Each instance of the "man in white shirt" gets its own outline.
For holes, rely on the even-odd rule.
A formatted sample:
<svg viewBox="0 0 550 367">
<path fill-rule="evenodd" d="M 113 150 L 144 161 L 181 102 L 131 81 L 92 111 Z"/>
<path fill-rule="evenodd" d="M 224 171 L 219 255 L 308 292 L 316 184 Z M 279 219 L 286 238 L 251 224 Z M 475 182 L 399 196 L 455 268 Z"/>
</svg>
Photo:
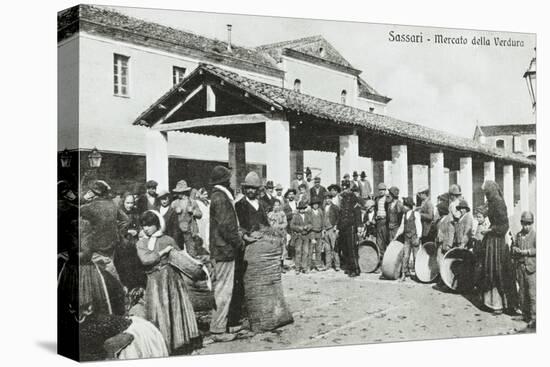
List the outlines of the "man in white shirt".
<svg viewBox="0 0 550 367">
<path fill-rule="evenodd" d="M 405 213 L 402 217 L 401 225 L 398 229 L 396 234 L 393 239 L 395 242 L 402 233 L 404 237 L 404 252 L 402 262 L 402 273 L 399 281 L 405 281 L 406 277 L 410 275 L 409 265 L 411 253 L 413 257 L 413 263 L 416 258 L 416 254 L 418 250 L 420 242 L 419 240 L 422 234 L 422 227 L 420 214 L 416 211 L 414 211 L 414 200 L 410 197 L 404 198 L 403 204 L 407 211 Z"/>
</svg>

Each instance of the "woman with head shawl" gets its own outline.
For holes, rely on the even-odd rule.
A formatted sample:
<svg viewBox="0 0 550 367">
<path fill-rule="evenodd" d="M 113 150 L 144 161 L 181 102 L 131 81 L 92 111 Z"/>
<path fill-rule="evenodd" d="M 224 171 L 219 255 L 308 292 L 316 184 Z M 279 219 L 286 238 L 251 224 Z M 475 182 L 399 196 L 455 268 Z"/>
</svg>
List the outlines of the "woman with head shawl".
<svg viewBox="0 0 550 367">
<path fill-rule="evenodd" d="M 174 239 L 164 234 L 164 220 L 158 212 L 149 210 L 142 215 L 141 220 L 144 236 L 137 242 L 137 252 L 147 275 L 147 284 L 145 294 L 145 318 L 156 325 L 164 337 L 170 354 L 187 354 L 200 347 L 202 342 L 198 328 L 194 311 L 182 275 L 169 262 L 169 252 L 178 250 Z"/>
<path fill-rule="evenodd" d="M 500 187 L 495 181 L 486 181 L 483 188 L 487 201 L 487 214 L 490 224 L 490 226 L 483 239 L 484 257 L 482 269 L 481 291 L 482 291 L 484 304 L 496 314 L 500 314 L 505 310 L 511 312 L 515 311 L 516 294 L 513 269 L 511 262 L 511 257 L 510 250 L 505 239 L 509 229 L 509 225 L 507 209 Z"/>
</svg>

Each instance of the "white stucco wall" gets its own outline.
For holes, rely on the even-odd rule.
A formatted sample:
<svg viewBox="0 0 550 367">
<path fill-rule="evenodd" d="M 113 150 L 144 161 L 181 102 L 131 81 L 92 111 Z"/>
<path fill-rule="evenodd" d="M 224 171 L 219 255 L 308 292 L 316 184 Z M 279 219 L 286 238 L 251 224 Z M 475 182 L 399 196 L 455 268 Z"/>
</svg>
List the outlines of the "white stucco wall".
<svg viewBox="0 0 550 367">
<path fill-rule="evenodd" d="M 514 145 L 514 137 L 511 135 L 494 136 L 486 137 L 485 141 L 489 146 L 496 147 L 496 142 L 501 139 L 504 140 L 505 150 L 512 152 L 512 151 L 521 152 L 527 154 L 532 153 L 529 150 L 528 142 L 531 138 L 536 140 L 536 134 L 526 134 L 520 136 L 517 138 L 519 143 L 515 148 Z"/>
<path fill-rule="evenodd" d="M 65 149 L 78 149 L 79 88 L 79 40 L 76 36 L 68 39 L 58 45 L 58 96 L 57 100 L 58 106 L 58 151 Z"/>
<path fill-rule="evenodd" d="M 356 100 L 356 107 L 364 110 L 369 111 L 371 107 L 375 109 L 371 112 L 378 114 L 382 114 L 382 115 L 386 114 L 386 106 L 385 104 L 374 101 L 359 97 L 357 97 Z"/>
<path fill-rule="evenodd" d="M 341 103 L 341 94 L 342 90 L 346 90 L 347 94 L 347 105 L 355 106 L 357 102 L 357 84 L 356 77 L 348 74 L 285 56 L 283 56 L 282 63 L 283 70 L 285 70 L 285 88 L 292 89 L 294 85 L 294 81 L 298 78 L 301 82 L 301 92 L 310 95 L 337 103 Z"/>
<path fill-rule="evenodd" d="M 96 146 L 99 150 L 138 154 L 145 154 L 145 128 L 132 126 L 132 122 L 148 107 L 172 87 L 172 66 L 186 67 L 188 73 L 197 67 L 199 61 L 155 50 L 102 38 L 81 33 L 80 38 L 80 147 L 90 149 Z M 187 133 L 174 132 L 169 134 L 169 155 L 177 157 L 210 160 L 227 160 L 228 148 L 226 139 Z M 113 95 L 113 53 L 129 56 L 129 98 Z M 243 71 L 239 73 L 263 82 L 267 82 L 280 86 L 283 82 L 279 79 Z M 263 155 L 257 148 L 251 148 L 247 158 L 251 162 L 258 162 Z"/>
</svg>

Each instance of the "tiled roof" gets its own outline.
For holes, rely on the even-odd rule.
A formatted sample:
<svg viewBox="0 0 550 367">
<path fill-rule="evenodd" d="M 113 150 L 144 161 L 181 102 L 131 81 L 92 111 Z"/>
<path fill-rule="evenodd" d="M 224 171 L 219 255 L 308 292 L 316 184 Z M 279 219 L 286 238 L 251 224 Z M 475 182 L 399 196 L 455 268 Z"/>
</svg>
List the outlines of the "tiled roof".
<svg viewBox="0 0 550 367">
<path fill-rule="evenodd" d="M 525 134 L 536 134 L 536 124 L 508 124 L 506 125 L 496 125 L 478 126 L 484 136 L 493 136 Z"/>
<path fill-rule="evenodd" d="M 395 136 L 434 146 L 467 152 L 480 154 L 490 157 L 528 165 L 536 165 L 535 161 L 529 159 L 522 155 L 507 152 L 481 144 L 469 139 L 456 136 L 420 125 L 369 112 L 356 108 L 328 101 L 315 97 L 250 79 L 233 72 L 208 64 L 202 64 L 179 84 L 184 84 L 190 79 L 203 72 L 209 73 L 219 78 L 225 82 L 253 95 L 279 110 L 288 110 L 332 121 L 342 125 L 353 126 L 370 130 L 380 134 Z M 138 125 L 147 120 L 147 115 L 159 104 L 164 103 L 171 93 L 175 93 L 179 86 L 175 86 L 140 116 L 136 120 L 134 124 Z"/>
<path fill-rule="evenodd" d="M 256 47 L 256 50 L 266 52 L 279 62 L 281 58 L 282 53 L 285 48 L 297 51 L 313 56 L 321 58 L 326 60 L 349 68 L 354 68 L 329 42 L 320 35 L 308 37 L 298 39 L 263 45 Z M 322 56 L 320 52 L 322 48 L 324 52 Z"/>
<path fill-rule="evenodd" d="M 374 100 L 379 102 L 386 103 L 386 104 L 391 101 L 391 98 L 384 96 L 379 93 L 363 79 L 360 77 L 358 77 L 358 96 L 364 98 Z"/>
<path fill-rule="evenodd" d="M 214 63 L 228 61 L 235 67 L 244 66 L 249 71 L 254 65 L 277 76 L 283 76 L 283 71 L 277 68 L 276 63 L 270 56 L 251 48 L 242 47 L 232 44 L 232 50 L 228 51 L 226 42 L 206 37 L 189 32 L 148 21 L 128 16 L 111 9 L 89 5 L 79 5 L 58 13 L 58 41 L 68 37 L 79 30 L 83 30 L 124 40 L 130 42 L 163 49 L 175 53 L 180 53 L 184 55 L 197 54 L 202 58 Z"/>
</svg>

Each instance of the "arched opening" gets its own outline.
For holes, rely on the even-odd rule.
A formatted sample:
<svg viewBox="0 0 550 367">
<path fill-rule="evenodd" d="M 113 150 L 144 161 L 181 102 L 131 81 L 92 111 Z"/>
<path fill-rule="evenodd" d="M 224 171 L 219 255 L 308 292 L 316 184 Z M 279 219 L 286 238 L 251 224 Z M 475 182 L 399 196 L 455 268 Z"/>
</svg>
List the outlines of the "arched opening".
<svg viewBox="0 0 550 367">
<path fill-rule="evenodd" d="M 293 89 L 297 92 L 301 92 L 301 83 L 300 79 L 295 79 Z"/>
<path fill-rule="evenodd" d="M 347 92 L 346 90 L 342 90 L 341 95 L 341 103 L 345 105 L 346 103 L 347 96 Z"/>
</svg>

